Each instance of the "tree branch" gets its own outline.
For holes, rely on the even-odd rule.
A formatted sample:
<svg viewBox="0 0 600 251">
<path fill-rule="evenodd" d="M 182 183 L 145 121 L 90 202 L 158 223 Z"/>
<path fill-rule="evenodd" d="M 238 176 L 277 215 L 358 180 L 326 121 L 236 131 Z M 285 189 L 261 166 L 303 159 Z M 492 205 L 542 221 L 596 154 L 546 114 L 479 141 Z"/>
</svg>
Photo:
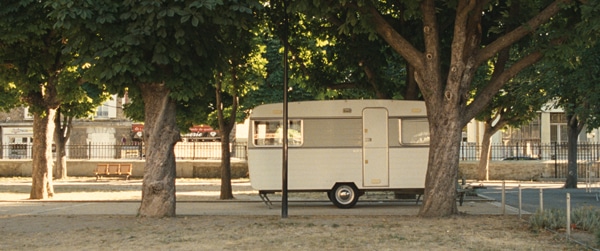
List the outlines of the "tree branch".
<svg viewBox="0 0 600 251">
<path fill-rule="evenodd" d="M 398 53 L 406 59 L 408 63 L 412 65 L 420 71 L 424 70 L 423 53 L 419 51 L 409 42 L 392 27 L 383 17 L 375 7 L 370 7 L 363 12 L 370 14 L 371 18 L 377 33 Z"/>
<path fill-rule="evenodd" d="M 510 32 L 500 37 L 493 42 L 481 49 L 476 56 L 476 65 L 480 65 L 497 54 L 501 49 L 508 47 L 532 32 L 547 21 L 561 10 L 560 4 L 571 2 L 571 0 L 556 0 L 534 17 L 524 24 L 516 28 Z"/>
<path fill-rule="evenodd" d="M 465 125 L 474 117 L 486 107 L 489 103 L 493 97 L 504 85 L 507 82 L 525 68 L 539 61 L 543 56 L 543 55 L 540 51 L 536 51 L 522 58 L 506 70 L 500 74 L 487 85 L 485 87 L 482 91 L 478 93 L 473 102 L 468 105 L 464 114 L 462 118 L 462 124 Z"/>
</svg>

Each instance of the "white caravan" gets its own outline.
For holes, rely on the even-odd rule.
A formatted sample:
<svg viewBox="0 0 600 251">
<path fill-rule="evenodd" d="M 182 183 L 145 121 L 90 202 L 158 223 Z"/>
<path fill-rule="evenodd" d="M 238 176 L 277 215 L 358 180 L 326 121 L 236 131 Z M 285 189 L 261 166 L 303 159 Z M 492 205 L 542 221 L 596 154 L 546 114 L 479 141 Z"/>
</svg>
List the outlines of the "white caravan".
<svg viewBox="0 0 600 251">
<path fill-rule="evenodd" d="M 410 194 L 422 194 L 424 188 L 429 148 L 429 128 L 424 101 L 379 100 L 334 100 L 330 101 L 317 101 L 289 102 L 288 110 L 288 192 L 304 191 L 326 192 L 333 204 L 340 208 L 349 208 L 354 206 L 359 198 L 365 191 L 378 190 L 386 190 Z M 282 192 L 282 103 L 262 105 L 254 108 L 250 117 L 248 151 L 248 163 L 251 186 L 257 190 L 265 203 L 269 203 L 267 193 Z"/>
</svg>

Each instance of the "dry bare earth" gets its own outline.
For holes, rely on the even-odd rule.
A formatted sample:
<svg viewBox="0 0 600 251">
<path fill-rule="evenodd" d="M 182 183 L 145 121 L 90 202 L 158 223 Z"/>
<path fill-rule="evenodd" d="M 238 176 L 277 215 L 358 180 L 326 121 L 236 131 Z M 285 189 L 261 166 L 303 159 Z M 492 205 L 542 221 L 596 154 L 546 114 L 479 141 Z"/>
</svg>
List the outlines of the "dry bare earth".
<svg viewBox="0 0 600 251">
<path fill-rule="evenodd" d="M 275 216 L 193 216 L 158 219 L 129 216 L 94 215 L 61 216 L 49 215 L 0 215 L 0 250 L 207 250 L 585 250 L 585 248 L 564 240 L 562 236 L 546 232 L 535 232 L 528 229 L 528 225 L 512 216 L 495 216 L 465 215 L 442 219 L 426 219 L 412 216 L 291 216 L 285 220 Z M 110 186 L 114 182 L 107 182 L 108 191 L 77 191 L 81 188 L 62 188 L 64 193 L 76 197 L 85 194 L 103 195 L 109 198 L 128 196 L 137 191 L 111 191 Z M 10 191 L 0 191 L 0 200 L 9 195 L 23 197 L 22 190 L 29 191 L 18 179 Z M 178 192 L 191 193 L 199 188 L 178 188 Z M 251 192 L 239 186 L 238 197 Z M 210 193 L 205 197 L 212 198 L 212 188 L 203 187 Z M 178 186 L 188 183 L 178 181 Z"/>
<path fill-rule="evenodd" d="M 427 219 L 405 216 L 373 216 L 357 218 L 329 216 L 292 217 L 285 219 L 274 217 L 215 216 L 201 216 L 154 219 L 129 216 L 10 216 L 1 218 L 0 234 L 2 238 L 0 250 L 200 250 L 585 250 L 578 246 L 547 232 L 536 233 L 529 231 L 523 222 L 499 216 L 460 216 L 447 219 Z"/>
</svg>

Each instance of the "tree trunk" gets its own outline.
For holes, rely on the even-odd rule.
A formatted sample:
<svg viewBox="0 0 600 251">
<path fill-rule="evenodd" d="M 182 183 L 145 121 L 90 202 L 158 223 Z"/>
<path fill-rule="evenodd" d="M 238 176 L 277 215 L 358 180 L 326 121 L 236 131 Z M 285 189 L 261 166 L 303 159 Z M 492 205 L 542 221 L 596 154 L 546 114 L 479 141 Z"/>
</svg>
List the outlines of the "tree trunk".
<svg viewBox="0 0 600 251">
<path fill-rule="evenodd" d="M 418 100 L 419 96 L 419 88 L 415 79 L 415 71 L 414 67 L 409 64 L 408 63 L 406 67 L 407 71 L 406 82 L 406 88 L 404 96 L 405 101 L 406 100 Z"/>
<path fill-rule="evenodd" d="M 233 199 L 232 187 L 231 182 L 231 157 L 229 143 L 230 145 L 229 133 L 223 133 L 221 136 L 221 182 L 220 199 L 222 200 Z"/>
<path fill-rule="evenodd" d="M 224 106 L 222 100 L 222 84 L 223 78 L 220 74 L 221 77 L 217 79 L 215 89 L 216 93 L 217 113 L 218 122 L 221 133 L 221 185 L 220 200 L 232 199 L 234 198 L 233 196 L 231 182 L 231 158 L 229 142 L 230 144 L 230 134 L 234 127 L 238 104 L 238 98 L 236 90 L 237 86 L 236 78 L 233 78 L 232 84 L 234 88 L 232 97 L 233 99 L 231 112 L 228 119 L 224 117 Z M 234 66 L 231 70 L 232 76 L 236 76 L 236 70 Z"/>
<path fill-rule="evenodd" d="M 144 173 L 142 188 L 142 201 L 138 213 L 139 216 L 151 217 L 174 217 L 176 213 L 176 197 L 175 192 L 176 164 L 174 152 L 175 143 L 180 140 L 180 133 L 176 123 L 176 103 L 169 97 L 170 93 L 168 88 L 163 84 L 154 84 L 140 84 L 140 87 L 145 110 L 144 133 L 144 139 L 146 143 L 146 162 Z"/>
<path fill-rule="evenodd" d="M 419 216 L 428 217 L 444 217 L 457 213 L 456 198 L 456 187 L 459 159 L 459 153 L 462 134 L 462 129 L 459 116 L 458 109 L 446 109 L 439 107 L 436 109 L 428 106 L 428 110 L 430 121 L 430 148 L 428 166 L 425 182 L 425 192 L 422 206 L 419 212 Z"/>
<path fill-rule="evenodd" d="M 486 127 L 482 140 L 480 158 L 477 173 L 477 179 L 480 180 L 489 180 L 489 164 L 491 152 L 491 135 L 488 135 L 488 132 Z M 486 126 L 487 127 L 487 123 Z"/>
<path fill-rule="evenodd" d="M 70 117 L 66 119 L 62 124 L 60 108 L 57 111 L 54 122 L 55 126 L 54 142 L 56 146 L 56 158 L 54 170 L 55 170 L 54 175 L 56 179 L 65 179 L 68 177 L 67 174 L 66 143 L 70 135 L 72 118 Z"/>
<path fill-rule="evenodd" d="M 577 188 L 578 178 L 578 170 L 577 165 L 578 153 L 577 149 L 578 137 L 579 132 L 578 127 L 577 119 L 571 117 L 573 116 L 567 116 L 568 121 L 567 126 L 568 142 L 567 147 L 568 145 L 568 171 L 566 180 L 564 188 Z"/>
<path fill-rule="evenodd" d="M 52 142 L 54 131 L 54 119 L 57 109 L 47 108 L 45 110 L 45 115 L 38 113 L 34 113 L 33 126 L 33 145 L 35 146 L 32 150 L 32 156 L 33 160 L 32 167 L 32 185 L 30 195 L 30 199 L 45 199 L 53 197 L 54 191 L 53 192 L 52 176 L 53 165 L 52 156 Z"/>
</svg>

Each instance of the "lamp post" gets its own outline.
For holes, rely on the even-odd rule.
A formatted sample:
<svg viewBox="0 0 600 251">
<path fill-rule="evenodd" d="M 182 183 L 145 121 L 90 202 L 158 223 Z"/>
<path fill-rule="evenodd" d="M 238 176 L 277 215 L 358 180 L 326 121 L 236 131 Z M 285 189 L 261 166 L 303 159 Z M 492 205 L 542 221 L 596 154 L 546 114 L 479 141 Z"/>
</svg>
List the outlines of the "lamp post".
<svg viewBox="0 0 600 251">
<path fill-rule="evenodd" d="M 282 142 L 283 146 L 282 157 L 282 207 L 281 218 L 288 218 L 288 36 L 289 24 L 288 19 L 287 8 L 287 4 L 286 0 L 283 0 L 284 20 L 284 41 L 283 64 L 284 68 L 283 75 L 284 79 L 283 80 L 283 125 Z"/>
</svg>

